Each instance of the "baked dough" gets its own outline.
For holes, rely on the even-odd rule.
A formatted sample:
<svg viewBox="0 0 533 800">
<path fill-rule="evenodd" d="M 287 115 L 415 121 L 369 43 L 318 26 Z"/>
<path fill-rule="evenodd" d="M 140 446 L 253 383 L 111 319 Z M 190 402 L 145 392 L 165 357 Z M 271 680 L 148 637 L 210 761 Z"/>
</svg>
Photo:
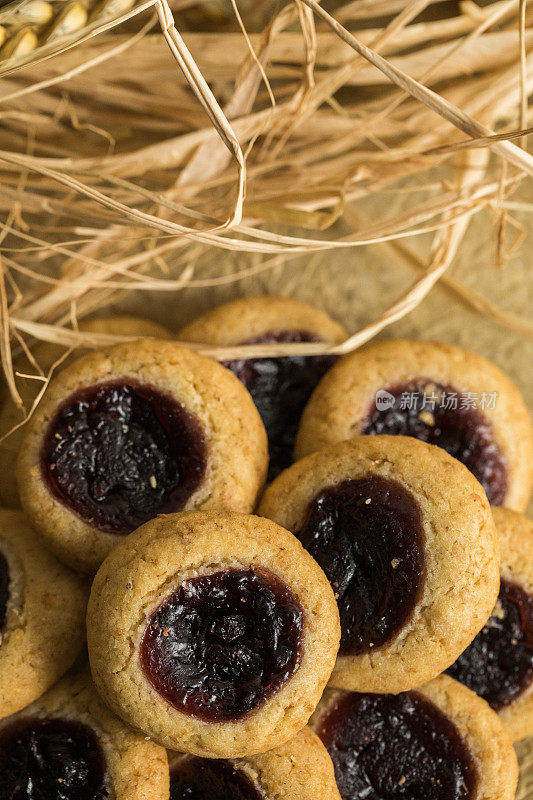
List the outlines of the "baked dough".
<svg viewBox="0 0 533 800">
<path fill-rule="evenodd" d="M 94 689 L 88 670 L 77 673 L 70 673 L 39 700 L 14 716 L 0 723 L 0 743 L 10 726 L 28 726 L 32 731 L 34 721 L 50 721 L 83 726 L 81 731 L 95 737 L 103 756 L 104 786 L 108 796 L 116 800 L 169 800 L 169 771 L 166 751 L 155 743 L 135 732 L 109 711 Z M 46 758 L 41 765 L 38 758 L 26 763 L 26 769 L 37 762 L 37 773 L 48 782 L 54 777 L 46 774 Z M 59 757 L 60 739 L 58 745 L 48 748 L 46 741 L 41 752 L 47 753 L 48 758 Z M 47 800 L 57 800 L 66 796 L 76 798 L 75 793 L 66 795 L 58 792 L 57 796 L 46 794 Z M 39 754 L 39 728 L 37 724 L 34 748 Z M 0 755 L 0 780 L 2 767 L 2 757 L 6 756 L 4 750 Z M 94 758 L 95 754 L 93 748 L 89 754 Z M 68 766 L 65 772 L 68 776 Z"/>
<path fill-rule="evenodd" d="M 0 437 L 9 434 L 0 444 L 0 504 L 9 508 L 20 508 L 20 501 L 16 479 L 16 463 L 25 432 L 25 426 L 14 429 L 24 418 L 21 411 L 10 398 L 5 398 L 0 410 Z M 85 332 L 138 337 L 150 337 L 168 339 L 172 336 L 165 328 L 151 321 L 129 316 L 112 316 L 80 320 L 79 329 Z M 42 341 L 34 347 L 32 353 L 35 360 L 45 376 L 65 351 L 63 347 Z M 17 385 L 27 413 L 30 409 L 42 385 L 38 380 L 18 378 Z M 35 367 L 24 357 L 20 357 L 14 365 L 15 372 L 35 374 Z M 63 369 L 84 353 L 85 349 L 81 348 L 76 350 L 62 362 L 58 369 Z"/>
<path fill-rule="evenodd" d="M 12 510 L 0 510 L 0 558 L 7 562 L 8 575 L 4 621 L 0 628 L 0 719 L 11 715 L 38 698 L 70 668 L 85 643 L 84 620 L 89 587 L 84 580 L 63 566 L 47 551 L 20 511 Z"/>
<path fill-rule="evenodd" d="M 447 676 L 441 676 L 412 692 L 398 696 L 382 695 L 380 714 L 390 737 L 385 746 L 384 731 L 379 730 L 368 731 L 367 748 L 372 753 L 373 739 L 380 748 L 380 758 L 374 761 L 378 785 L 390 785 L 399 771 L 399 782 L 403 780 L 408 798 L 428 797 L 428 776 L 417 778 L 417 768 L 424 765 L 428 754 L 423 749 L 411 746 L 407 734 L 416 729 L 411 720 L 405 728 L 394 715 L 405 701 L 408 706 L 414 698 L 415 708 L 418 696 L 429 705 L 429 713 L 433 707 L 445 715 L 444 726 L 451 722 L 454 727 L 450 732 L 452 737 L 458 734 L 473 764 L 475 772 L 474 791 L 466 794 L 462 786 L 458 787 L 460 794 L 455 795 L 473 800 L 514 800 L 518 776 L 518 764 L 508 733 L 497 716 L 484 701 L 468 689 Z M 339 703 L 350 702 L 350 693 L 330 689 L 324 696 L 311 721 L 312 726 L 323 739 L 327 740 L 328 717 Z M 356 759 L 349 777 L 338 760 L 336 765 L 337 779 L 341 786 L 345 782 L 354 787 L 358 776 Z M 443 797 L 442 786 L 447 759 L 444 755 L 444 762 L 435 771 L 438 783 L 430 797 Z M 336 735 L 342 740 L 342 729 L 351 722 L 348 711 Z M 359 776 L 366 788 L 369 779 L 372 786 L 375 779 L 367 773 Z M 347 793 L 345 800 L 357 800 L 368 794 Z M 436 757 L 443 757 L 443 746 L 437 749 Z M 450 764 L 452 784 L 457 780 Z M 407 758 L 406 753 L 414 754 L 414 763 Z M 336 762 L 332 746 L 327 744 Z M 353 721 L 357 728 L 357 717 Z M 387 753 L 390 760 L 386 763 Z"/>
<path fill-rule="evenodd" d="M 362 436 L 330 447 L 306 457 L 282 473 L 266 490 L 257 512 L 302 537 L 311 509 L 327 507 L 330 494 L 334 498 L 331 521 L 317 517 L 311 551 L 341 588 L 341 621 L 355 615 L 353 634 L 358 634 L 358 604 L 364 609 L 374 602 L 379 612 L 371 623 L 379 631 L 381 614 L 395 613 L 397 606 L 409 601 L 411 611 L 381 646 L 369 645 L 340 654 L 329 685 L 354 691 L 398 693 L 419 686 L 449 667 L 484 625 L 493 608 L 499 589 L 499 547 L 491 511 L 483 489 L 469 471 L 443 450 L 408 437 L 392 436 Z M 414 581 L 413 573 L 403 571 L 410 566 L 411 551 L 400 551 L 388 531 L 395 533 L 410 504 L 419 508 L 424 566 L 417 594 L 404 589 L 405 581 Z M 335 490 L 351 481 L 357 491 L 361 480 L 367 494 L 350 517 L 350 497 L 335 501 Z M 389 480 L 401 489 L 399 501 L 387 496 Z M 414 529 L 405 528 L 406 542 L 414 541 Z M 373 498 L 374 484 L 387 490 Z M 345 530 L 339 529 L 339 519 L 344 521 Z M 396 594 L 386 593 L 398 586 Z"/>
<path fill-rule="evenodd" d="M 435 444 L 439 440 L 436 408 L 444 405 L 441 387 L 451 387 L 457 394 L 459 412 L 471 417 L 462 421 L 466 428 L 460 449 L 470 458 L 474 432 L 468 425 L 482 422 L 483 431 L 478 431 L 480 440 L 486 440 L 477 458 L 477 466 L 486 479 L 490 496 L 490 483 L 498 469 L 502 472 L 493 488 L 495 499 L 489 497 L 492 503 L 524 511 L 528 502 L 533 482 L 533 430 L 529 414 L 519 390 L 501 370 L 485 358 L 456 346 L 434 342 L 398 340 L 387 340 L 375 342 L 341 359 L 320 382 L 303 413 L 295 447 L 296 459 L 336 442 L 345 440 L 364 432 L 369 416 L 376 411 L 376 393 L 415 383 L 418 388 L 417 404 L 424 402 L 421 392 L 427 390 L 429 399 L 434 394 L 440 397 L 435 408 L 431 403 L 419 415 L 420 433 Z M 449 416 L 447 436 L 453 433 L 454 418 Z M 453 393 L 448 389 L 448 399 L 453 406 Z M 469 403 L 476 407 L 470 414 Z M 412 393 L 406 392 L 408 403 Z M 493 469 L 486 466 L 493 462 Z"/>
<path fill-rule="evenodd" d="M 343 341 L 347 335 L 343 328 L 323 312 L 307 304 L 292 298 L 275 297 L 246 297 L 221 305 L 207 312 L 178 333 L 180 341 L 223 346 L 277 342 L 301 342 L 320 341 L 335 343 Z M 318 381 L 336 360 L 333 356 L 291 357 L 231 360 L 224 363 L 244 384 L 250 392 L 263 420 L 268 434 L 270 458 L 268 479 L 271 480 L 292 463 L 295 438 L 302 411 Z"/>
<path fill-rule="evenodd" d="M 159 459 L 158 441 L 163 437 L 163 447 L 169 447 L 169 437 L 180 448 L 177 491 L 187 488 L 181 477 L 190 473 L 191 488 L 174 500 L 174 493 L 161 499 L 173 508 L 223 509 L 247 512 L 252 510 L 265 479 L 268 458 L 265 431 L 251 399 L 238 380 L 218 364 L 172 342 L 150 339 L 140 339 L 93 352 L 76 361 L 53 381 L 28 426 L 18 462 L 17 475 L 23 508 L 58 558 L 82 572 L 94 573 L 105 557 L 122 537 L 112 528 L 104 528 L 100 520 L 91 521 L 104 502 L 106 514 L 117 515 L 119 525 L 130 504 L 135 504 L 135 516 L 161 512 L 157 481 L 149 465 Z M 119 415 L 122 393 L 129 392 L 135 404 L 139 388 L 156 397 L 148 402 L 149 411 L 159 429 L 154 436 L 149 428 L 145 436 L 145 417 L 125 417 L 126 425 L 101 432 L 102 419 L 111 426 Z M 86 393 L 97 398 L 102 386 L 105 402 L 109 398 L 110 410 L 95 414 L 91 436 L 84 439 L 86 427 L 79 403 L 86 403 Z M 53 476 L 43 468 L 44 450 L 61 460 L 66 473 L 60 491 L 51 489 Z M 78 511 L 80 485 L 69 483 L 71 472 L 86 488 L 88 511 L 81 515 Z M 75 423 L 81 416 L 79 436 L 61 415 L 64 408 L 73 410 Z M 86 445 L 85 460 L 79 465 L 79 438 Z M 153 509 L 146 512 L 145 501 L 150 500 L 153 488 L 155 499 Z M 140 438 L 142 448 L 136 448 L 136 442 L 127 439 L 134 434 Z M 121 397 L 115 401 L 111 391 L 117 386 Z M 120 532 L 127 533 L 141 523 L 137 521 Z M 73 490 L 66 501 L 63 491 Z M 161 469 L 164 476 L 167 462 L 163 461 Z M 126 470 L 126 457 L 133 479 Z M 166 426 L 161 433 L 160 417 Z M 157 403 L 163 403 L 163 410 L 158 410 Z M 55 461 L 47 470 L 57 468 Z M 61 455 L 66 446 L 68 456 Z"/>
<path fill-rule="evenodd" d="M 476 639 L 450 669 L 450 674 L 478 693 L 495 708 L 515 741 L 533 734 L 533 522 L 524 516 L 508 509 L 494 507 L 493 512 L 501 547 L 501 588 L 499 598 L 490 618 Z"/>
<path fill-rule="evenodd" d="M 215 778 L 222 772 L 221 789 L 226 788 L 223 775 L 234 775 L 233 769 L 238 773 L 237 778 L 244 777 L 244 787 L 248 780 L 261 797 L 274 798 L 278 800 L 341 800 L 336 784 L 332 762 L 324 746 L 316 734 L 307 725 L 290 741 L 265 753 L 229 761 L 220 760 L 206 760 L 193 756 L 169 752 L 169 758 L 171 774 L 171 800 L 184 800 L 189 796 L 185 793 L 187 789 L 200 789 L 206 783 L 212 791 L 211 776 Z M 172 777 L 180 775 L 180 769 L 186 768 L 189 779 L 180 786 Z M 227 788 L 227 795 L 223 793 L 219 800 L 227 800 L 236 796 L 231 791 L 231 783 Z M 197 788 L 194 780 L 195 769 L 200 778 L 200 784 Z"/>
<path fill-rule="evenodd" d="M 211 758 L 236 758 L 266 751 L 291 739 L 308 722 L 333 669 L 340 636 L 337 608 L 331 587 L 320 568 L 292 535 L 268 520 L 239 514 L 186 512 L 157 517 L 121 542 L 105 560 L 93 583 L 87 618 L 89 653 L 94 682 L 107 703 L 123 718 L 168 748 Z M 273 576 L 300 608 L 298 641 L 283 639 L 274 624 L 276 617 L 262 595 L 240 592 L 228 606 L 225 597 L 209 595 L 195 616 L 199 580 L 221 584 L 220 575 L 234 574 L 247 585 L 248 572 Z M 147 672 L 145 643 L 154 626 L 161 628 L 155 650 L 157 669 L 169 675 L 171 699 L 153 681 L 153 665 Z M 256 689 L 255 675 L 261 675 L 280 648 L 287 653 L 284 664 L 292 664 L 280 682 Z M 156 615 L 168 598 L 179 594 L 177 615 L 160 623 Z M 242 704 L 234 715 L 224 713 L 246 697 L 249 686 L 254 693 L 253 702 Z M 179 701 L 175 697 L 176 687 L 180 689 Z M 166 641 L 170 650 L 161 650 Z"/>
</svg>

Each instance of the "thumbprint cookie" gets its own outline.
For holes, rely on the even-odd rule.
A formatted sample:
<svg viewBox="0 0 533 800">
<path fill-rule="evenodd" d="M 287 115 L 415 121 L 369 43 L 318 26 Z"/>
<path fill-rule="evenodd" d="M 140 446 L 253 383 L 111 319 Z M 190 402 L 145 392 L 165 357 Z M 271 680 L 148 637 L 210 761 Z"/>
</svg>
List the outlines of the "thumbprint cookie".
<svg viewBox="0 0 533 800">
<path fill-rule="evenodd" d="M 108 710 L 95 691 L 88 674 L 83 672 L 67 676 L 36 702 L 17 714 L 0 722 L 0 796 L 5 800 L 169 800 L 169 772 L 167 755 L 164 749 L 132 730 Z"/>
<path fill-rule="evenodd" d="M 17 476 L 23 508 L 53 551 L 62 561 L 84 572 L 93 573 L 121 538 L 160 513 L 194 508 L 251 511 L 265 479 L 268 458 L 265 430 L 250 397 L 236 377 L 218 364 L 170 341 L 141 339 L 90 353 L 73 363 L 52 382 L 28 427 L 18 461 Z"/>
<path fill-rule="evenodd" d="M 474 640 L 448 671 L 450 675 L 470 688 L 487 701 L 498 713 L 515 741 L 533 734 L 533 522 L 522 515 L 508 509 L 494 508 L 493 512 L 501 547 L 501 575 L 499 596 L 490 618 Z"/>
<path fill-rule="evenodd" d="M 319 384 L 303 414 L 296 445 L 296 456 L 300 458 L 335 442 L 346 440 L 356 435 L 406 435 L 437 445 L 465 464 L 483 486 L 491 504 L 523 511 L 527 505 L 533 481 L 533 436 L 531 420 L 519 390 L 499 368 L 477 354 L 446 344 L 419 341 L 389 340 L 374 343 L 341 359 Z"/>
<path fill-rule="evenodd" d="M 329 690 L 324 696 L 312 719 L 312 725 L 324 743 L 333 761 L 337 783 L 343 800 L 388 800 L 393 797 L 415 800 L 514 800 L 518 776 L 518 764 L 510 738 L 498 717 L 483 700 L 465 687 L 446 676 L 441 676 L 418 689 L 396 695 L 363 693 Z"/>
<path fill-rule="evenodd" d="M 341 619 L 341 646 L 331 685 L 356 691 L 391 692 L 405 691 L 428 681 L 450 666 L 485 624 L 496 601 L 499 585 L 499 548 L 491 511 L 482 487 L 464 466 L 441 449 L 406 437 L 363 436 L 331 447 L 304 458 L 282 473 L 266 491 L 257 512 L 293 532 L 324 570 L 335 592 Z"/>
<path fill-rule="evenodd" d="M 47 551 L 20 511 L 12 510 L 0 510 L 0 719 L 11 715 L 38 698 L 70 668 L 83 646 L 85 639 L 84 620 L 89 588 L 83 580 L 63 566 Z"/>
<path fill-rule="evenodd" d="M 217 307 L 207 312 L 181 331 L 178 335 L 180 341 L 220 345 L 320 342 L 339 343 L 347 336 L 344 329 L 323 312 L 305 303 L 288 298 L 274 297 L 242 298 Z M 272 480 L 283 469 L 292 463 L 295 438 L 302 411 L 316 385 L 335 360 L 333 356 L 289 356 L 276 358 L 239 359 L 223 363 L 242 381 L 250 393 L 265 425 L 268 434 L 270 457 L 268 479 Z"/>
<path fill-rule="evenodd" d="M 24 418 L 21 410 L 10 398 L 5 400 L 0 410 L 0 436 L 7 436 L 0 444 L 0 473 L 2 477 L 0 484 L 0 504 L 9 508 L 21 507 L 16 479 L 16 463 L 25 432 L 25 426 L 17 427 Z M 140 318 L 124 316 L 113 316 L 79 321 L 79 330 L 85 332 L 136 337 L 171 338 L 171 334 L 163 327 L 150 321 Z M 54 364 L 61 358 L 65 351 L 64 347 L 50 343 L 43 342 L 36 345 L 32 353 L 35 361 L 46 377 Z M 18 377 L 17 384 L 26 412 L 31 408 L 42 385 L 38 380 Z M 35 374 L 35 366 L 29 362 L 27 358 L 21 356 L 14 365 L 15 373 Z M 61 363 L 58 369 L 63 369 L 84 353 L 85 349 L 77 349 Z"/>
<path fill-rule="evenodd" d="M 107 703 L 125 720 L 168 748 L 210 758 L 235 758 L 266 751 L 291 739 L 307 722 L 320 697 L 333 668 L 340 638 L 338 614 L 333 592 L 322 570 L 292 535 L 270 521 L 253 516 L 211 512 L 187 512 L 157 517 L 118 544 L 102 565 L 93 584 L 87 615 L 89 655 L 95 684 Z"/>
<path fill-rule="evenodd" d="M 170 800 L 264 800 L 271 797 L 277 800 L 307 800 L 311 798 L 323 800 L 341 800 L 336 784 L 332 761 L 318 736 L 307 726 L 290 741 L 265 753 L 241 759 L 205 759 L 195 756 L 169 752 L 170 772 Z"/>
</svg>

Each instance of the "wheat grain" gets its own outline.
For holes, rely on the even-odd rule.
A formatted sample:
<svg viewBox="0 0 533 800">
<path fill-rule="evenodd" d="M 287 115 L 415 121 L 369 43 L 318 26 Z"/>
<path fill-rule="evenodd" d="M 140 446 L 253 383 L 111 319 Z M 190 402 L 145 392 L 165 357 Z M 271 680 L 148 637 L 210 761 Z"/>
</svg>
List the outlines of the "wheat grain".
<svg viewBox="0 0 533 800">
<path fill-rule="evenodd" d="M 40 47 L 53 42 L 59 42 L 84 30 L 88 22 L 101 23 L 120 16 L 129 11 L 135 4 L 135 0 L 70 0 L 23 0 L 12 4 L 0 12 L 0 61 L 15 61 L 37 51 Z"/>
</svg>

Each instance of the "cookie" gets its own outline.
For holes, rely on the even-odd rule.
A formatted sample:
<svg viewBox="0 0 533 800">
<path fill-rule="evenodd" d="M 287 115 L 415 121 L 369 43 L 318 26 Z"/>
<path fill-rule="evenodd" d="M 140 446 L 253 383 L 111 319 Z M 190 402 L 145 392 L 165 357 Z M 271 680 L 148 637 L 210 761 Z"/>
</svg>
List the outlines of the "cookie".
<svg viewBox="0 0 533 800">
<path fill-rule="evenodd" d="M 1 796 L 7 800 L 95 800 L 169 800 L 169 767 L 165 750 L 126 726 L 108 710 L 95 691 L 87 672 L 67 676 L 39 700 L 21 712 L 0 722 L 0 778 Z"/>
<path fill-rule="evenodd" d="M 21 507 L 15 474 L 18 455 L 25 433 L 25 426 L 14 429 L 24 418 L 22 411 L 17 407 L 11 398 L 5 398 L 0 411 L 0 437 L 12 432 L 0 445 L 0 505 L 10 508 Z M 141 337 L 170 338 L 171 334 L 165 328 L 150 321 L 135 317 L 121 316 L 114 316 L 79 321 L 79 329 L 84 332 Z M 33 357 L 46 376 L 54 364 L 66 352 L 63 346 L 43 342 L 33 347 Z M 39 380 L 18 378 L 17 385 L 26 410 L 30 410 L 42 386 Z M 35 374 L 35 367 L 24 357 L 20 357 L 14 365 L 15 372 L 26 374 Z M 57 368 L 62 369 L 84 353 L 85 349 L 78 349 Z"/>
<path fill-rule="evenodd" d="M 170 772 L 170 800 L 189 800 L 194 797 L 206 800 L 259 800 L 272 797 L 278 800 L 307 800 L 311 798 L 323 800 L 341 800 L 336 784 L 332 762 L 324 746 L 318 737 L 309 727 L 305 727 L 292 740 L 266 753 L 235 760 L 213 759 L 203 759 L 199 757 L 169 752 Z"/>
<path fill-rule="evenodd" d="M 333 593 L 323 572 L 293 536 L 270 521 L 251 516 L 211 512 L 188 512 L 157 517 L 120 543 L 110 554 L 98 572 L 93 585 L 87 615 L 89 655 L 95 684 L 107 703 L 126 720 L 168 748 L 210 758 L 235 758 L 266 751 L 287 742 L 306 724 L 332 671 L 340 637 L 338 614 Z"/>
<path fill-rule="evenodd" d="M 448 671 L 451 676 L 460 681 L 486 700 L 499 714 L 515 741 L 533 734 L 533 521 L 509 509 L 495 508 L 493 511 L 501 546 L 501 581 L 499 597 L 491 616 L 482 630 L 471 644 Z"/>
<path fill-rule="evenodd" d="M 340 612 L 342 636 L 339 656 L 330 684 L 353 691 L 392 692 L 407 691 L 435 677 L 452 664 L 487 621 L 496 600 L 499 586 L 499 549 L 491 511 L 482 487 L 465 467 L 441 449 L 408 437 L 362 436 L 306 457 L 282 473 L 265 492 L 257 512 L 293 532 L 324 570 L 335 591 Z"/>
<path fill-rule="evenodd" d="M 526 508 L 533 481 L 533 435 L 530 417 L 518 389 L 502 371 L 481 356 L 454 346 L 431 342 L 391 340 L 376 342 L 340 360 L 322 380 L 312 396 L 303 414 L 296 444 L 296 456 L 300 458 L 335 442 L 346 440 L 358 434 L 409 435 L 442 447 L 465 464 L 482 484 L 492 505 L 503 505 L 522 512 Z"/>
<path fill-rule="evenodd" d="M 85 640 L 84 619 L 89 588 L 83 580 L 68 570 L 48 553 L 19 510 L 0 510 L 0 719 L 11 715 L 38 698 L 70 668 L 81 649 Z"/>
<path fill-rule="evenodd" d="M 172 342 L 142 339 L 92 352 L 72 364 L 53 381 L 29 424 L 18 461 L 17 476 L 23 508 L 58 557 L 83 572 L 92 573 L 121 538 L 160 512 L 194 508 L 251 511 L 265 479 L 268 458 L 265 431 L 251 398 L 234 376 L 218 364 Z"/>
<path fill-rule="evenodd" d="M 289 298 L 277 297 L 247 297 L 227 303 L 207 312 L 181 331 L 177 336 L 181 341 L 227 346 L 242 344 L 264 344 L 276 342 L 342 342 L 346 337 L 345 330 L 324 313 L 309 305 Z M 337 359 L 331 356 L 294 356 L 288 357 L 232 360 L 224 363 L 243 383 L 250 393 L 260 413 L 268 434 L 270 458 L 268 479 L 271 480 L 293 461 L 294 442 L 302 411 L 318 381 Z"/>
<path fill-rule="evenodd" d="M 446 676 L 440 676 L 417 690 L 399 694 L 364 694 L 335 690 L 326 693 L 312 718 L 312 725 L 326 746 L 333 760 L 337 782 L 343 800 L 402 797 L 411 800 L 514 800 L 518 776 L 518 764 L 508 733 L 496 715 L 485 702 L 465 687 Z"/>
</svg>

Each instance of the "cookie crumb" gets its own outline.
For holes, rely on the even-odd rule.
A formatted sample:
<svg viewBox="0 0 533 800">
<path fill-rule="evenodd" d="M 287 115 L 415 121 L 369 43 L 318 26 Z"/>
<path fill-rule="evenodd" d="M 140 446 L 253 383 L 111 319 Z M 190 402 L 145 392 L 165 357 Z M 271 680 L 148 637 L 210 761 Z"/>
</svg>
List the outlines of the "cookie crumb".
<svg viewBox="0 0 533 800">
<path fill-rule="evenodd" d="M 435 418 L 433 414 L 428 411 L 421 411 L 418 416 L 421 421 L 424 422 L 433 428 L 435 425 Z"/>
<path fill-rule="evenodd" d="M 496 602 L 496 603 L 492 612 L 492 616 L 500 620 L 504 619 L 505 617 L 505 612 L 502 604 L 499 598 Z"/>
</svg>

